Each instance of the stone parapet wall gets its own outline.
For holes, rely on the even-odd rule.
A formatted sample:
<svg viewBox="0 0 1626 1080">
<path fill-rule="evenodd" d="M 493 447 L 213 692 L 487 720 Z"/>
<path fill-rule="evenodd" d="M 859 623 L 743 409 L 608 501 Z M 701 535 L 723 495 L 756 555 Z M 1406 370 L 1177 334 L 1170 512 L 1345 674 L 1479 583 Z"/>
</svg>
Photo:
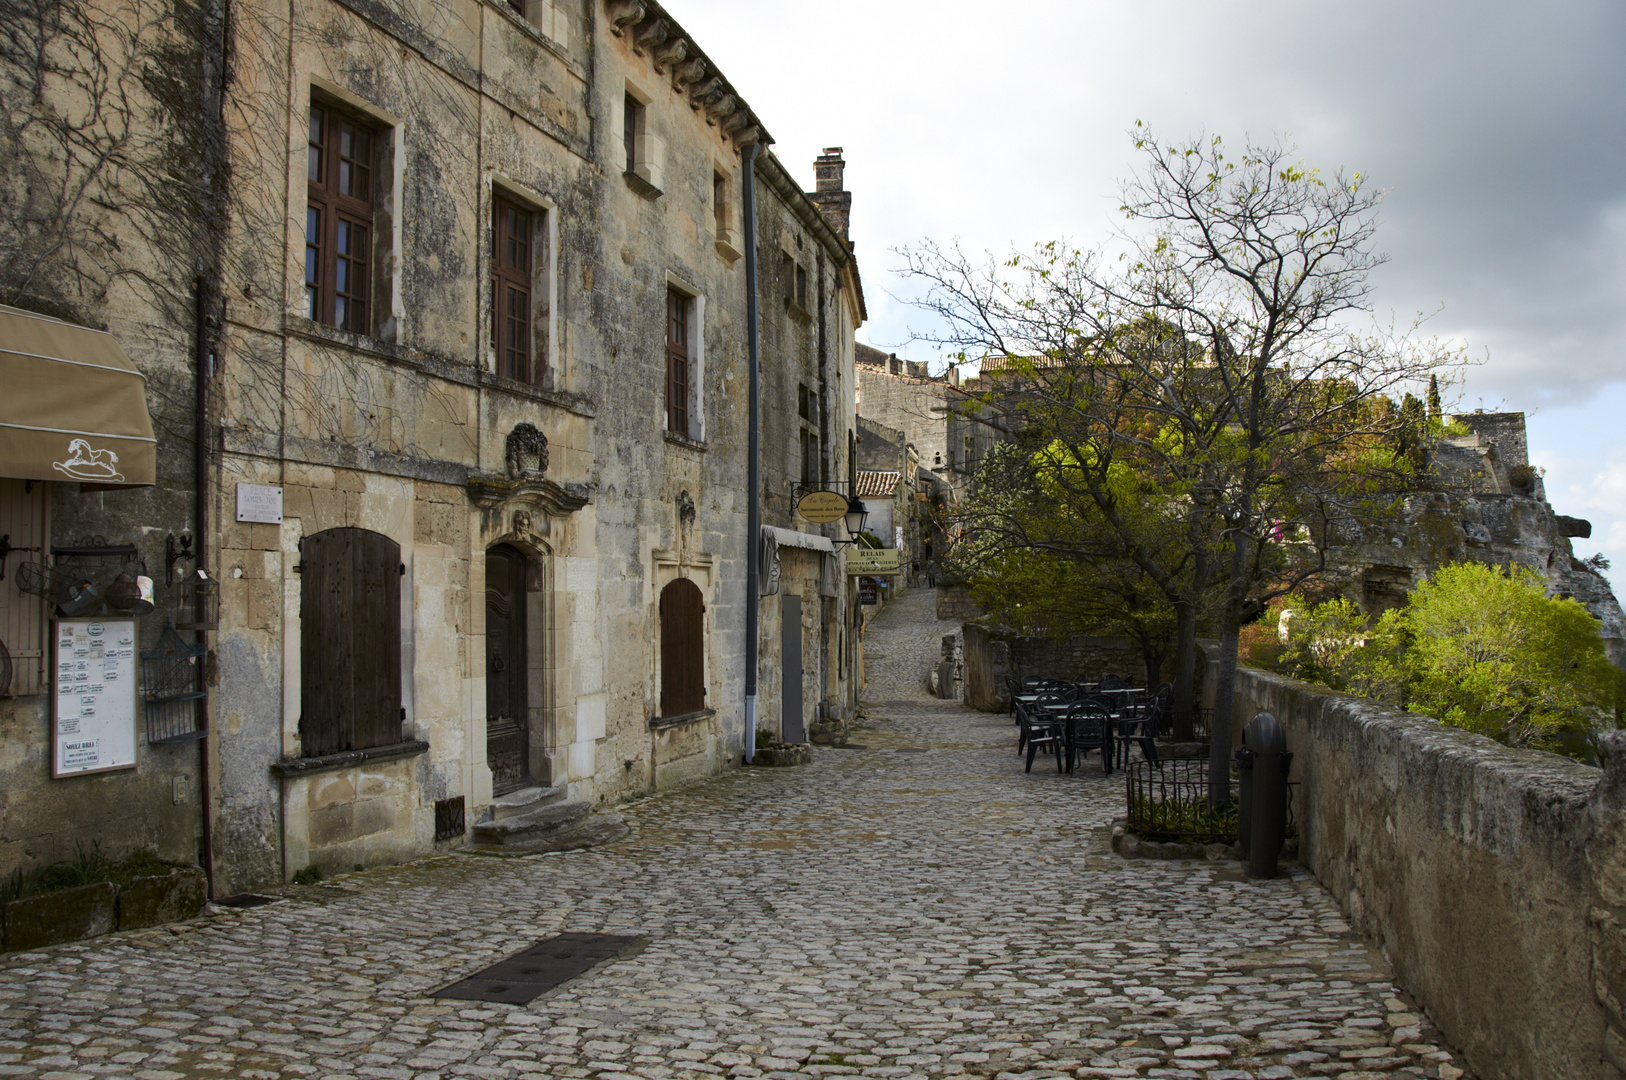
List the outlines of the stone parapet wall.
<svg viewBox="0 0 1626 1080">
<path fill-rule="evenodd" d="M 1484 1079 L 1557 1077 L 1617 1080 L 1626 1074 L 1626 933 L 1626 731 L 1607 735 L 1604 771 L 1553 755 L 1511 748 L 1417 715 L 1267 673 L 1244 669 L 1238 671 L 1234 741 L 1246 721 L 1263 710 L 1281 721 L 1304 797 L 1299 812 L 1302 860 L 1337 898 L 1353 924 L 1377 943 L 1395 968 L 1397 976 Z"/>
</svg>

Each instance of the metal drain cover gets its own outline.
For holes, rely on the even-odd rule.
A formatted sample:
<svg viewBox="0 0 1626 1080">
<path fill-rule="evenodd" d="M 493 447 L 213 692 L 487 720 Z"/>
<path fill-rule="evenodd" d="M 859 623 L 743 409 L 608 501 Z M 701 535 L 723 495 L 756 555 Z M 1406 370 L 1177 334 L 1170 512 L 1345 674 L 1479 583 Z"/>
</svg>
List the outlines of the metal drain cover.
<svg viewBox="0 0 1626 1080">
<path fill-rule="evenodd" d="M 434 992 L 434 997 L 516 1004 L 525 1004 L 549 990 L 607 960 L 614 958 L 632 945 L 647 940 L 639 936 L 586 933 L 565 933 L 542 941 L 468 977 Z"/>
</svg>

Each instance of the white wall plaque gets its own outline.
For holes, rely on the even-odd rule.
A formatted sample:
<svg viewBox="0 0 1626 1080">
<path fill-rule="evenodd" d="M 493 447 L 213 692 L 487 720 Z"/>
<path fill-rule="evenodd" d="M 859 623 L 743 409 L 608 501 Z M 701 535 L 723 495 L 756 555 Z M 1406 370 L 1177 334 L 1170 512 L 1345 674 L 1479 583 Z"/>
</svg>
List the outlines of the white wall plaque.
<svg viewBox="0 0 1626 1080">
<path fill-rule="evenodd" d="M 134 767 L 136 763 L 136 685 L 138 676 L 135 621 L 111 619 L 58 619 L 53 625 L 52 650 L 52 774 L 53 778 Z"/>
<path fill-rule="evenodd" d="M 279 524 L 283 521 L 283 491 L 282 487 L 239 483 L 236 487 L 236 521 L 241 522 Z"/>
</svg>

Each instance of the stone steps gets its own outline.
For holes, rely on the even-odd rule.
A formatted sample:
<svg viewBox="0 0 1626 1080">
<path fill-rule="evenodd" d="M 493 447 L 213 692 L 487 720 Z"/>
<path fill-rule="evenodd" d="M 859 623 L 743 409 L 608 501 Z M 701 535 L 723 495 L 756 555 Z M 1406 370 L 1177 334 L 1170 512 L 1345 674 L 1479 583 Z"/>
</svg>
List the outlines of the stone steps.
<svg viewBox="0 0 1626 1080">
<path fill-rule="evenodd" d="M 472 830 L 474 843 L 499 845 L 530 842 L 568 831 L 582 823 L 592 807 L 587 802 L 556 802 L 537 805 L 522 811 L 476 824 Z"/>
<path fill-rule="evenodd" d="M 536 786 L 520 789 L 495 798 L 490 805 L 490 819 L 503 820 L 524 814 L 538 807 L 563 801 L 567 795 L 566 785 L 548 787 Z"/>
</svg>

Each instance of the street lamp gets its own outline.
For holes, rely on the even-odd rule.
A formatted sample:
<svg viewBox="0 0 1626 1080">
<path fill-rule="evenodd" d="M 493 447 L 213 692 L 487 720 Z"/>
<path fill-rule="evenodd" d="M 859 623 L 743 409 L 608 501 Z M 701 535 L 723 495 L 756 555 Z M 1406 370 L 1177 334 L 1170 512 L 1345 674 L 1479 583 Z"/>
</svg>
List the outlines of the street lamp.
<svg viewBox="0 0 1626 1080">
<path fill-rule="evenodd" d="M 849 536 L 847 540 L 834 540 L 833 545 L 839 546 L 857 543 L 863 533 L 868 512 L 862 500 L 855 494 L 849 496 L 847 507 L 843 520 Z"/>
</svg>

